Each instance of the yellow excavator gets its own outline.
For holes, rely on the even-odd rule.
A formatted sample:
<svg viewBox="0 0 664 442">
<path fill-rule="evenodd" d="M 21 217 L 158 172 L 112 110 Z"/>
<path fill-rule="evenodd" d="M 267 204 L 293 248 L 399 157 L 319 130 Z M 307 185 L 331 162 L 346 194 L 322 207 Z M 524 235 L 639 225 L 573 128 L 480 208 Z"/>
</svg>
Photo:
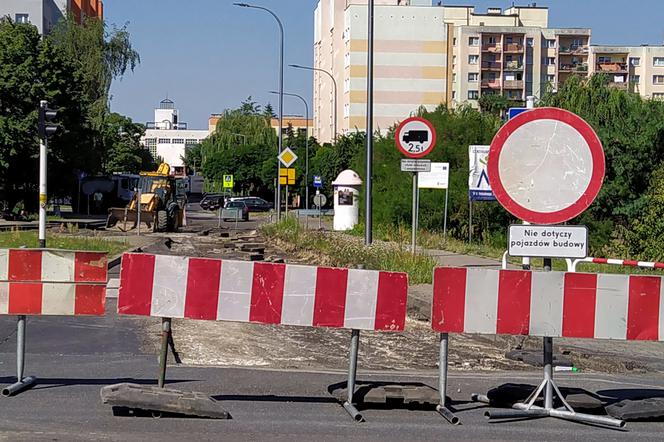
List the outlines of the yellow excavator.
<svg viewBox="0 0 664 442">
<path fill-rule="evenodd" d="M 141 172 L 139 182 L 139 192 L 135 192 L 133 197 L 127 206 L 123 208 L 110 208 L 106 226 L 107 230 L 116 226 L 124 232 L 132 230 L 138 226 L 140 209 L 140 223 L 145 224 L 148 231 L 158 232 L 175 231 L 182 225 L 183 209 L 183 203 L 178 200 L 176 179 L 170 175 L 170 165 L 162 163 L 156 172 Z M 140 204 L 138 200 L 140 194 Z"/>
</svg>

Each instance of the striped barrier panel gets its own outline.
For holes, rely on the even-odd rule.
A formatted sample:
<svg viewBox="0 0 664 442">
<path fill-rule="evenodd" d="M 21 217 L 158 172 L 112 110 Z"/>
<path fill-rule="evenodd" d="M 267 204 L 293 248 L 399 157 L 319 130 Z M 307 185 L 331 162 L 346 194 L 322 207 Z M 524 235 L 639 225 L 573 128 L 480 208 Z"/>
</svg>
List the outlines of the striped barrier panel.
<svg viewBox="0 0 664 442">
<path fill-rule="evenodd" d="M 469 333 L 523 335 L 555 337 L 664 341 L 664 298 L 662 277 L 655 276 L 595 274 L 551 272 L 534 272 L 518 270 L 495 270 L 468 268 L 437 268 L 434 272 L 434 288 L 432 308 L 432 328 L 442 333 Z"/>
<path fill-rule="evenodd" d="M 103 315 L 105 311 L 105 296 L 107 277 L 107 256 L 106 252 L 70 251 L 47 249 L 0 249 L 0 314 L 5 315 Z"/>
<path fill-rule="evenodd" d="M 580 263 L 585 263 L 604 264 L 651 269 L 664 269 L 664 263 L 658 262 L 653 262 L 639 261 L 619 259 L 603 258 L 588 257 L 582 259 L 572 260 L 568 260 L 568 269 L 575 272 L 576 266 Z"/>
<path fill-rule="evenodd" d="M 173 256 L 126 253 L 122 257 L 118 303 L 119 314 L 207 320 L 247 322 L 318 327 L 346 328 L 360 330 L 403 331 L 405 324 L 408 280 L 406 274 L 377 271 L 333 268 Z"/>
</svg>

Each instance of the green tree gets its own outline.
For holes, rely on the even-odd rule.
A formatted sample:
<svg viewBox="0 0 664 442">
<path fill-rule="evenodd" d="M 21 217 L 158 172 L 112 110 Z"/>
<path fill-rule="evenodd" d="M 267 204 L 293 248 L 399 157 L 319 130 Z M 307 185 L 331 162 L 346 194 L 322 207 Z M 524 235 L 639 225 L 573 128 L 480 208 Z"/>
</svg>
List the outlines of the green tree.
<svg viewBox="0 0 664 442">
<path fill-rule="evenodd" d="M 104 147 L 104 154 L 103 169 L 104 173 L 110 174 L 116 172 L 138 173 L 143 170 L 155 170 L 157 166 L 155 159 L 152 157 L 149 151 L 140 145 L 140 140 L 145 132 L 145 127 L 141 124 L 135 123 L 129 118 L 116 113 L 112 113 L 107 116 L 103 130 L 102 136 Z"/>
<path fill-rule="evenodd" d="M 272 106 L 269 102 L 268 103 L 264 108 L 263 112 L 263 116 L 268 120 L 268 123 L 272 118 L 276 118 L 276 115 Z"/>
<path fill-rule="evenodd" d="M 514 104 L 510 99 L 501 94 L 483 94 L 479 99 L 478 103 L 482 112 L 491 114 L 496 116 L 500 118 L 503 118 L 508 109 Z"/>
</svg>

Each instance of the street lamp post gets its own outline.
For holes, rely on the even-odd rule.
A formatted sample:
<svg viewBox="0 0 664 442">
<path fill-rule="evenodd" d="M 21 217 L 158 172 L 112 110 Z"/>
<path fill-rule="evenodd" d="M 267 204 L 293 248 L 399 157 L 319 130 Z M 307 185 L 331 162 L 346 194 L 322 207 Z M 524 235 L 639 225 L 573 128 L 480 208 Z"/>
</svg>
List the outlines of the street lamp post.
<svg viewBox="0 0 664 442">
<path fill-rule="evenodd" d="M 283 141 L 283 105 L 284 67 L 284 30 L 282 22 L 276 14 L 271 10 L 261 6 L 244 3 L 234 3 L 235 6 L 262 10 L 270 14 L 275 19 L 278 24 L 280 32 L 280 49 L 279 62 L 280 66 L 279 73 L 279 117 L 278 140 L 278 155 L 280 155 L 282 151 Z M 277 220 L 280 220 L 281 216 L 281 186 L 279 177 L 280 161 L 277 157 L 277 173 L 275 202 L 277 213 Z"/>
<path fill-rule="evenodd" d="M 297 94 L 291 93 L 284 93 L 283 96 L 289 96 L 299 98 L 303 103 L 305 107 L 306 130 L 305 147 L 305 207 L 308 211 L 309 207 L 309 109 L 308 104 L 305 99 L 301 96 Z M 270 91 L 271 94 L 278 94 L 278 92 L 274 91 Z"/>
<path fill-rule="evenodd" d="M 337 83 L 333 75 L 328 71 L 323 69 L 305 66 L 295 64 L 291 64 L 288 66 L 295 68 L 308 70 L 322 72 L 328 75 L 331 80 L 332 80 L 334 93 L 333 108 L 333 129 L 334 131 L 333 138 L 336 142 L 338 132 L 337 129 Z"/>
</svg>

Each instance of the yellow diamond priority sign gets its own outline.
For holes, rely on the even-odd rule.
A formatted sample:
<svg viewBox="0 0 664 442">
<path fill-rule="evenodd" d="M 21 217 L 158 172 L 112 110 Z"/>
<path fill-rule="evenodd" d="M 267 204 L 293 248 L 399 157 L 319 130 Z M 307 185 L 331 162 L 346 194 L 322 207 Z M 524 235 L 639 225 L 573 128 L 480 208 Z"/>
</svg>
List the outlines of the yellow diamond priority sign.
<svg viewBox="0 0 664 442">
<path fill-rule="evenodd" d="M 289 168 L 298 158 L 296 154 L 288 147 L 287 147 L 279 154 L 278 158 L 283 165 L 287 168 Z"/>
</svg>

